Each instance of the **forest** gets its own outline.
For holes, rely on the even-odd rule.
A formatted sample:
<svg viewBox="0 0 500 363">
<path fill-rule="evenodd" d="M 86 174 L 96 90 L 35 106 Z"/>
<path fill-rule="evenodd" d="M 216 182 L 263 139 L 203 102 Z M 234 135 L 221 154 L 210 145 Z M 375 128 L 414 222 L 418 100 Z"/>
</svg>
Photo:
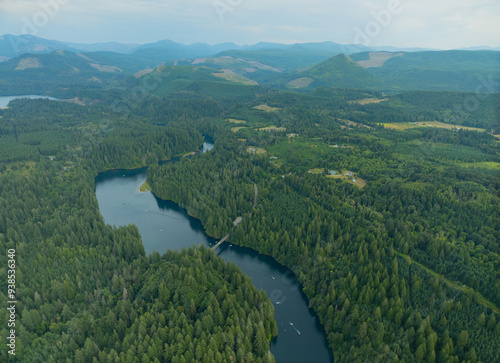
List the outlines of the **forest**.
<svg viewBox="0 0 500 363">
<path fill-rule="evenodd" d="M 219 88 L 211 98 L 208 88 L 152 95 L 128 103 L 125 90 L 87 90 L 87 95 L 100 101 L 80 104 L 43 100 L 16 100 L 0 111 L 0 243 L 2 251 L 16 249 L 17 267 L 16 357 L 9 357 L 6 345 L 0 346 L 1 361 L 42 362 L 274 362 L 269 343 L 278 334 L 272 302 L 235 264 L 227 264 L 213 252 L 199 245 L 180 252 L 146 255 L 137 226 L 111 227 L 100 214 L 94 190 L 97 173 L 111 169 L 129 169 L 148 166 L 148 182 L 156 196 L 177 203 L 201 221 L 208 235 L 219 238 L 232 231 L 229 242 L 269 255 L 294 272 L 327 334 L 328 344 L 337 362 L 387 361 L 488 362 L 500 361 L 500 288 L 499 145 L 497 140 L 498 94 L 491 94 L 480 108 L 464 117 L 453 116 L 454 108 L 471 94 L 417 91 L 388 96 L 375 91 L 319 88 L 309 93 L 277 91 L 226 96 Z M 7 321 L 7 254 L 0 254 L 1 322 Z M 162 166 L 158 163 L 199 149 L 205 135 L 216 141 L 214 150 Z M 428 121 L 448 123 L 450 128 L 435 126 L 417 125 Z M 231 222 L 240 215 L 244 219 L 236 229 Z M 8 336 L 6 325 L 0 326 L 1 335 Z M 259 195 L 254 206 L 254 183 Z M 411 123 L 415 128 L 393 127 Z"/>
<path fill-rule="evenodd" d="M 197 149 L 202 142 L 202 135 L 193 127 L 180 125 L 165 127 L 147 123 L 124 121 L 106 110 L 43 100 L 21 100 L 3 111 L 1 143 L 11 154 L 3 153 L 0 168 L 0 242 L 3 251 L 16 249 L 17 284 L 16 357 L 8 356 L 6 344 L 0 347 L 1 361 L 38 362 L 118 362 L 141 362 L 244 361 L 275 362 L 269 351 L 270 338 L 277 334 L 273 305 L 264 293 L 258 290 L 235 264 L 226 264 L 212 252 L 202 247 L 163 254 L 146 255 L 136 226 L 115 228 L 105 224 L 99 212 L 94 190 L 95 178 L 99 171 L 115 168 L 131 168 L 148 165 Z M 7 321 L 7 254 L 2 254 L 1 322 Z M 13 150 L 3 143 L 5 138 L 20 146 Z M 7 326 L 3 325 L 0 333 L 7 338 Z"/>
<path fill-rule="evenodd" d="M 374 123 L 351 122 L 352 130 L 327 107 L 336 102 L 335 112 L 342 108 L 349 110 L 344 98 L 355 98 L 357 93 L 331 92 L 338 100 L 293 96 L 289 99 L 282 95 L 264 99 L 273 111 L 257 111 L 253 105 L 236 107 L 226 113 L 215 131 L 216 148 L 212 153 L 171 165 L 150 167 L 148 173 L 149 183 L 158 197 L 175 201 L 199 218 L 210 235 L 221 237 L 230 231 L 235 216 L 243 216 L 243 223 L 231 234 L 230 241 L 272 256 L 297 274 L 310 301 L 325 327 L 331 348 L 337 361 L 495 361 L 500 358 L 499 333 L 500 294 L 499 251 L 498 145 L 492 136 L 484 132 L 427 128 L 399 131 L 382 128 Z M 352 171 L 365 185 L 327 175 L 330 170 Z M 286 132 L 259 131 L 266 125 L 286 127 Z M 252 183 L 258 184 L 259 194 L 257 206 L 253 208 Z M 417 118 L 427 111 L 411 111 Z M 230 120 L 239 120 L 237 131 Z M 258 147 L 265 153 L 251 152 Z M 331 145 L 346 143 L 344 148 Z"/>
</svg>

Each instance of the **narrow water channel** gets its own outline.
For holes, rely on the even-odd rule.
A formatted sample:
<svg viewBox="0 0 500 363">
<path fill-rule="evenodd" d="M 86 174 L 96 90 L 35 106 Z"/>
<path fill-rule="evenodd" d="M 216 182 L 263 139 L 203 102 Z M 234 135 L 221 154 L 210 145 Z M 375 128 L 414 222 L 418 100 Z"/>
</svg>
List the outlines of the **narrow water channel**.
<svg viewBox="0 0 500 363">
<path fill-rule="evenodd" d="M 276 262 L 271 257 L 259 254 L 253 250 L 236 246 L 225 241 L 216 252 L 226 261 L 232 261 L 240 267 L 244 273 L 248 275 L 258 289 L 264 289 L 274 304 L 276 321 L 278 326 L 278 336 L 271 344 L 271 352 L 275 355 L 276 361 L 281 363 L 332 362 L 333 359 L 327 345 L 325 333 L 316 315 L 308 306 L 308 302 L 299 283 L 291 271 Z M 206 235 L 200 221 L 189 216 L 184 209 L 172 202 L 159 199 L 149 192 L 141 193 L 138 189 L 146 179 L 146 168 L 132 170 L 117 170 L 101 173 L 96 179 L 96 194 L 101 212 L 107 224 L 119 226 L 134 224 L 138 226 L 147 255 L 155 250 L 162 254 L 169 250 L 187 248 L 203 243 L 207 246 L 213 246 L 217 241 Z M 203 151 L 209 150 L 214 146 L 205 142 Z"/>
</svg>

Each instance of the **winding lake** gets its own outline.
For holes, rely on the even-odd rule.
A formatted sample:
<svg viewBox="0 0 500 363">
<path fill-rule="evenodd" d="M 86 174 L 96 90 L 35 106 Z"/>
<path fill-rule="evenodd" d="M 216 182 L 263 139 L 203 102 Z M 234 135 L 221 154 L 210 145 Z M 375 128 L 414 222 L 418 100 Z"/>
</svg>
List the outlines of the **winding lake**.
<svg viewBox="0 0 500 363">
<path fill-rule="evenodd" d="M 333 358 L 328 348 L 324 330 L 313 310 L 308 308 L 308 302 L 299 283 L 291 271 L 279 264 L 271 257 L 259 254 L 253 250 L 236 246 L 225 241 L 217 250 L 218 255 L 227 261 L 232 261 L 240 267 L 244 273 L 248 275 L 258 289 L 264 289 L 275 307 L 275 317 L 278 327 L 278 337 L 271 342 L 271 351 L 275 356 L 277 362 L 287 363 L 324 362 L 332 362 Z M 185 210 L 173 202 L 161 200 L 149 192 L 141 193 L 138 189 L 146 179 L 146 168 L 131 170 L 116 170 L 100 173 L 96 179 L 96 194 L 101 212 L 107 224 L 119 226 L 134 224 L 138 226 L 147 255 L 155 250 L 162 254 L 168 250 L 187 248 L 203 243 L 208 246 L 212 246 L 218 241 L 206 235 L 200 221 L 188 215 Z M 203 152 L 211 149 L 213 145 L 205 142 Z"/>
</svg>

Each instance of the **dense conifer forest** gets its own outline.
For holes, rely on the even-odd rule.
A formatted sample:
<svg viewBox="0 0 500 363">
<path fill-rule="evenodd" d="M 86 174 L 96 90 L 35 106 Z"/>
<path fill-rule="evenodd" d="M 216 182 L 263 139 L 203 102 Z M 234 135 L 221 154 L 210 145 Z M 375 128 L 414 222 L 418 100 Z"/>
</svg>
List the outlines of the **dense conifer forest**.
<svg viewBox="0 0 500 363">
<path fill-rule="evenodd" d="M 148 182 L 156 196 L 176 202 L 201 221 L 208 235 L 219 238 L 231 232 L 229 241 L 273 257 L 296 274 L 310 303 L 324 328 L 336 362 L 390 361 L 489 362 L 500 361 L 500 285 L 499 148 L 494 135 L 498 130 L 498 94 L 490 94 L 483 107 L 462 117 L 452 110 L 471 94 L 416 91 L 389 96 L 375 91 L 321 88 L 308 93 L 269 91 L 225 95 L 220 89 L 210 97 L 209 86 L 160 95 L 149 94 L 131 105 L 124 90 L 86 91 L 99 102 L 74 103 L 43 100 L 16 100 L 0 111 L 0 321 L 7 322 L 7 250 L 16 249 L 16 362 L 274 362 L 269 343 L 278 332 L 272 302 L 235 264 L 228 264 L 204 247 L 146 256 L 137 226 L 111 227 L 100 214 L 94 190 L 97 173 L 111 169 L 129 169 L 148 166 Z M 216 141 L 214 150 L 160 166 L 158 162 L 198 150 L 205 135 Z M 1 344 L 0 360 L 9 361 L 8 346 Z M 2 338 L 9 335 L 6 324 L 0 327 Z M 235 217 L 242 217 L 241 225 L 234 227 Z"/>
</svg>

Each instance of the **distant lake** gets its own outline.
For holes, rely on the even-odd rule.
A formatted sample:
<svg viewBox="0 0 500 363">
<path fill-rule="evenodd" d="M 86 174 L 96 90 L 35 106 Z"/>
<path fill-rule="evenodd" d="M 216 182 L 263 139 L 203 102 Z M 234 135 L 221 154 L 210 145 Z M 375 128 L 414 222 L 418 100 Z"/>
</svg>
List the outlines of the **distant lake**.
<svg viewBox="0 0 500 363">
<path fill-rule="evenodd" d="M 217 254 L 226 261 L 233 261 L 249 276 L 258 289 L 264 289 L 275 307 L 275 317 L 278 328 L 278 337 L 271 342 L 271 352 L 275 355 L 276 363 L 331 363 L 333 359 L 328 346 L 325 332 L 313 310 L 308 307 L 309 303 L 298 280 L 292 272 L 269 256 L 262 255 L 255 251 L 225 242 L 217 249 Z M 138 190 L 146 179 L 147 168 L 132 170 L 113 170 L 99 174 L 96 180 L 96 194 L 100 211 L 107 223 L 116 226 L 125 226 L 132 223 L 138 226 L 147 255 L 157 250 L 161 255 L 169 250 L 179 250 L 202 244 L 208 247 L 213 246 L 218 241 L 206 235 L 200 221 L 188 215 L 186 211 L 175 203 L 160 199 L 150 192 L 142 193 Z M 205 142 L 201 151 L 206 152 L 214 147 L 212 143 Z"/>
<path fill-rule="evenodd" d="M 6 107 L 9 103 L 11 101 L 15 99 L 27 98 L 32 99 L 40 99 L 40 98 L 52 100 L 60 100 L 60 99 L 52 97 L 47 96 L 33 95 L 15 95 L 13 96 L 0 96 L 0 108 Z"/>
</svg>

